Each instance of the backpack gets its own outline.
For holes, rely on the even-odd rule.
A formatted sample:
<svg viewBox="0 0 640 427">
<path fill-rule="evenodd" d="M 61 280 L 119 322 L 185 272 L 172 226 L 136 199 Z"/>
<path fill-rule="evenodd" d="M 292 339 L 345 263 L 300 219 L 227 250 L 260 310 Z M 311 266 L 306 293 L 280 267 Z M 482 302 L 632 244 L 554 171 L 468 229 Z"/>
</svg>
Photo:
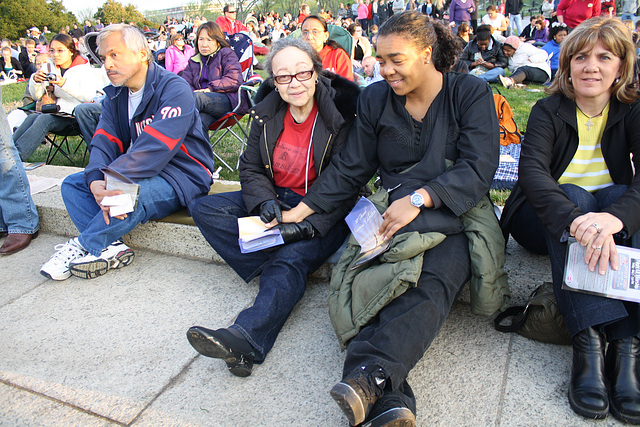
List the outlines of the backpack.
<svg viewBox="0 0 640 427">
<path fill-rule="evenodd" d="M 498 117 L 498 121 L 500 133 L 500 143 L 502 146 L 506 146 L 510 144 L 519 144 L 521 141 L 521 135 L 518 130 L 514 119 L 512 110 L 507 100 L 500 94 L 493 94 L 497 117 Z"/>
</svg>

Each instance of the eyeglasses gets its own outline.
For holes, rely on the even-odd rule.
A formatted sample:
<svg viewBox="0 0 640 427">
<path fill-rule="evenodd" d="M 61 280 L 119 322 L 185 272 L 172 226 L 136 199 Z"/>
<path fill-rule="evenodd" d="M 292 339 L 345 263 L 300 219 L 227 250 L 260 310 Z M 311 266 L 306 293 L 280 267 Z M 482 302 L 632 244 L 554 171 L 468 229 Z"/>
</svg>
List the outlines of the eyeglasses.
<svg viewBox="0 0 640 427">
<path fill-rule="evenodd" d="M 296 80 L 300 82 L 306 81 L 312 78 L 314 70 L 310 70 L 308 71 L 302 71 L 292 75 L 282 75 L 274 76 L 275 82 L 279 84 L 289 84 L 295 76 Z"/>
<path fill-rule="evenodd" d="M 235 9 L 234 11 L 229 11 L 226 13 L 236 13 Z"/>
</svg>

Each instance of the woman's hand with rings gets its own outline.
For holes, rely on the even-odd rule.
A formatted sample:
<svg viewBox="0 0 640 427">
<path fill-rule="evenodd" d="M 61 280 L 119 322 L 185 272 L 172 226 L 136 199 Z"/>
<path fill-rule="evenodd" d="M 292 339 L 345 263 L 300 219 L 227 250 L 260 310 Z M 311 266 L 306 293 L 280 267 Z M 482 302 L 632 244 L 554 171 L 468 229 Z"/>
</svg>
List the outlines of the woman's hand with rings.
<svg viewBox="0 0 640 427">
<path fill-rule="evenodd" d="M 615 243 L 612 235 L 622 230 L 624 225 L 618 218 L 608 213 L 602 213 L 591 212 L 575 218 L 570 227 L 570 232 L 582 246 L 586 246 L 585 262 L 589 264 L 589 270 L 594 272 L 597 264 L 599 274 L 605 274 L 609 263 L 614 270 L 618 270 L 618 256 Z"/>
</svg>

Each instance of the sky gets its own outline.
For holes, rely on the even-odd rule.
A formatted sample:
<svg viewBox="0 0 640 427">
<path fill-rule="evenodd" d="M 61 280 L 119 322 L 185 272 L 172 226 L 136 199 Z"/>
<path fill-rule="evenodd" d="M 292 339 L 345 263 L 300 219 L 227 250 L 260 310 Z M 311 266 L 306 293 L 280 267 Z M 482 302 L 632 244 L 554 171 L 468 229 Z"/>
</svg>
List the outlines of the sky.
<svg viewBox="0 0 640 427">
<path fill-rule="evenodd" d="M 131 3 L 136 6 L 139 11 L 143 12 L 146 10 L 153 10 L 169 8 L 178 6 L 188 2 L 187 1 L 167 0 L 120 0 L 119 2 L 125 6 Z M 91 7 L 94 14 L 97 10 L 97 7 L 105 2 L 103 1 L 93 2 L 88 2 L 85 0 L 62 0 L 62 4 L 67 10 L 72 12 L 77 15 L 78 12 Z"/>
</svg>

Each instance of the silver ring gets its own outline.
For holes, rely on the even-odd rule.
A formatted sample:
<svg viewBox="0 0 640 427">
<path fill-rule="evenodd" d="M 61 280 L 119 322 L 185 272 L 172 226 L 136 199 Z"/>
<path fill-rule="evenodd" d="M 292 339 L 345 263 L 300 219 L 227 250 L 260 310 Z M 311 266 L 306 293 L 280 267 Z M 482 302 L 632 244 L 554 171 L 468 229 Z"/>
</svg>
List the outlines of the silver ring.
<svg viewBox="0 0 640 427">
<path fill-rule="evenodd" d="M 594 249 L 596 250 L 601 250 L 602 248 L 603 247 L 599 246 Z"/>
<path fill-rule="evenodd" d="M 599 234 L 600 230 L 601 231 L 597 223 L 594 222 L 594 223 L 590 225 L 593 226 Z"/>
</svg>

